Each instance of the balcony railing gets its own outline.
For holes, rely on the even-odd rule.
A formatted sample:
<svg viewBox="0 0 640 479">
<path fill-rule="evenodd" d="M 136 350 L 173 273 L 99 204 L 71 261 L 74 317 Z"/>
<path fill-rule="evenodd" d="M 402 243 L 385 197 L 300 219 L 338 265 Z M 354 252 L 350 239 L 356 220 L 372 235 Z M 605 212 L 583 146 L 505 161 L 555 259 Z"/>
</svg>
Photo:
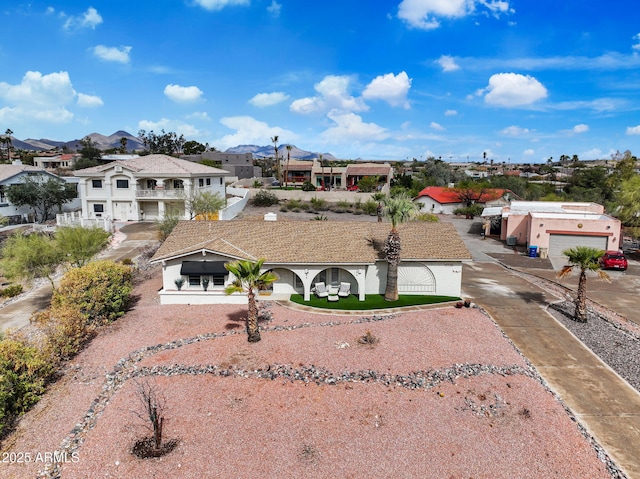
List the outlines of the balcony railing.
<svg viewBox="0 0 640 479">
<path fill-rule="evenodd" d="M 184 196 L 184 189 L 136 189 L 136 198 L 179 198 Z"/>
</svg>

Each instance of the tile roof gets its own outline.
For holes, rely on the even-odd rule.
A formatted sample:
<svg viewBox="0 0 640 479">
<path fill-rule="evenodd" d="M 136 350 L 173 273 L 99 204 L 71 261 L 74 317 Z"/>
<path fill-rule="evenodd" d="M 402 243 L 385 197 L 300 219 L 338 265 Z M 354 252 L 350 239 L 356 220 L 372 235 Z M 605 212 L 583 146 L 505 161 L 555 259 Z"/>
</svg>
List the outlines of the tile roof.
<svg viewBox="0 0 640 479">
<path fill-rule="evenodd" d="M 235 220 L 231 221 L 181 221 L 153 257 L 154 262 L 186 255 L 203 250 L 215 251 L 228 256 L 249 259 L 265 258 L 268 263 L 309 263 L 328 264 L 371 263 L 384 257 L 381 248 L 392 226 L 388 223 L 345 221 L 312 221 L 266 222 Z M 451 223 L 434 223 L 412 222 L 398 227 L 402 241 L 402 259 L 407 260 L 468 260 L 472 257 Z"/>
<path fill-rule="evenodd" d="M 463 201 L 460 197 L 455 188 L 433 186 L 429 186 L 422 190 L 417 197 L 423 197 L 427 196 L 432 198 L 441 204 L 454 203 L 460 203 Z M 510 193 L 510 190 L 504 189 L 485 189 L 480 197 L 474 200 L 480 203 L 484 203 L 498 199 L 504 196 L 505 194 Z M 512 193 L 510 194 L 514 196 L 516 196 Z"/>
<path fill-rule="evenodd" d="M 384 165 L 368 163 L 362 164 L 348 164 L 346 170 L 348 175 L 389 175 L 393 168 L 389 165 Z"/>
<path fill-rule="evenodd" d="M 101 174 L 117 166 L 121 166 L 133 172 L 134 176 L 164 175 L 181 176 L 201 175 L 206 174 L 225 175 L 230 173 L 224 170 L 162 154 L 154 154 L 152 155 L 142 156 L 132 159 L 115 161 L 106 164 L 74 171 L 75 176 L 93 176 L 97 174 Z"/>
<path fill-rule="evenodd" d="M 29 165 L 21 164 L 0 164 L 0 182 L 5 181 L 23 172 L 36 172 L 41 173 L 44 175 L 50 175 L 41 168 Z"/>
</svg>

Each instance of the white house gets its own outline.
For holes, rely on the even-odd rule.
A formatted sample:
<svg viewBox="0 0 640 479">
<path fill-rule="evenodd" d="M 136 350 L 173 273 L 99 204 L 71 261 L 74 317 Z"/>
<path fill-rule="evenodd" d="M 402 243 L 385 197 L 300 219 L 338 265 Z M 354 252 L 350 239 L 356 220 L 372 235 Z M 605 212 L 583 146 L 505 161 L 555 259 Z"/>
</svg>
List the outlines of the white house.
<svg viewBox="0 0 640 479">
<path fill-rule="evenodd" d="M 165 155 L 156 154 L 131 159 L 112 162 L 102 165 L 75 171 L 74 175 L 80 178 L 78 187 L 82 206 L 82 216 L 87 219 L 102 218 L 124 221 L 130 220 L 137 221 L 163 219 L 168 211 L 177 214 L 182 218 L 189 219 L 189 213 L 185 207 L 185 202 L 199 192 L 207 191 L 225 197 L 225 178 L 229 173 L 223 170 Z"/>
<path fill-rule="evenodd" d="M 9 186 L 22 183 L 26 177 L 39 177 L 45 180 L 49 178 L 65 181 L 65 180 L 39 167 L 22 164 L 18 159 L 12 164 L 0 164 L 0 215 L 8 218 L 11 223 L 15 224 L 31 220 L 30 216 L 34 213 L 30 206 L 23 206 L 19 207 L 10 203 L 5 191 Z M 64 211 L 72 211 L 77 205 L 76 201 L 62 206 Z"/>
<path fill-rule="evenodd" d="M 277 221 L 259 221 L 236 220 L 232 221 L 181 221 L 153 257 L 151 262 L 163 264 L 163 289 L 159 292 L 161 304 L 202 304 L 247 302 L 244 295 L 225 296 L 223 289 L 235 279 L 225 270 L 224 263 L 241 259 L 256 260 L 264 258 L 264 269 L 274 271 L 280 279 L 273 285 L 272 295 L 280 297 L 298 293 L 309 301 L 313 286 L 319 282 L 336 286 L 343 282 L 350 283 L 350 292 L 363 301 L 366 294 L 383 294 L 386 286 L 387 265 L 382 249 L 390 230 L 390 224 L 373 222 Z M 402 259 L 398 271 L 399 294 L 461 296 L 462 263 L 471 260 L 470 254 L 452 224 L 413 222 L 398 227 L 402 242 Z M 183 283 L 180 290 L 175 282 L 180 279 Z M 204 291 L 203 284 L 204 277 L 208 287 Z"/>
</svg>

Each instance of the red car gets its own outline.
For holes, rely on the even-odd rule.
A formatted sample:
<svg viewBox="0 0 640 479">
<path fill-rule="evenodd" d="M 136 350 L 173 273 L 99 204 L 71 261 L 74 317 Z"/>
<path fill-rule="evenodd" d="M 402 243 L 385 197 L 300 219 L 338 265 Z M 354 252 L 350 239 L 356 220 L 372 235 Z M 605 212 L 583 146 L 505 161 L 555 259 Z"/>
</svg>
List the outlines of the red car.
<svg viewBox="0 0 640 479">
<path fill-rule="evenodd" d="M 600 258 L 599 262 L 602 269 L 609 269 L 626 270 L 628 266 L 628 263 L 622 251 L 606 251 L 604 255 Z"/>
</svg>

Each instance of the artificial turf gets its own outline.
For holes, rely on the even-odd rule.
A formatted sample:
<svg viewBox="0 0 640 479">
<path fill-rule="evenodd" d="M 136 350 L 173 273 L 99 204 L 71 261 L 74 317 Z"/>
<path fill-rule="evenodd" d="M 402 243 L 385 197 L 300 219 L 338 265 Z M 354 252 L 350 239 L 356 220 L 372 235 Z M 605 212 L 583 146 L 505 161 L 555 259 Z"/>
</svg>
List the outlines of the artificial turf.
<svg viewBox="0 0 640 479">
<path fill-rule="evenodd" d="M 407 306 L 434 304 L 455 301 L 460 301 L 459 297 L 422 295 L 400 295 L 398 301 L 385 301 L 384 295 L 366 295 L 364 301 L 359 301 L 357 296 L 353 294 L 346 298 L 342 298 L 338 301 L 332 302 L 327 301 L 327 298 L 318 298 L 313 295 L 309 301 L 304 301 L 303 296 L 299 294 L 292 294 L 289 301 L 299 304 L 317 308 L 344 310 L 362 310 L 385 309 Z"/>
</svg>

